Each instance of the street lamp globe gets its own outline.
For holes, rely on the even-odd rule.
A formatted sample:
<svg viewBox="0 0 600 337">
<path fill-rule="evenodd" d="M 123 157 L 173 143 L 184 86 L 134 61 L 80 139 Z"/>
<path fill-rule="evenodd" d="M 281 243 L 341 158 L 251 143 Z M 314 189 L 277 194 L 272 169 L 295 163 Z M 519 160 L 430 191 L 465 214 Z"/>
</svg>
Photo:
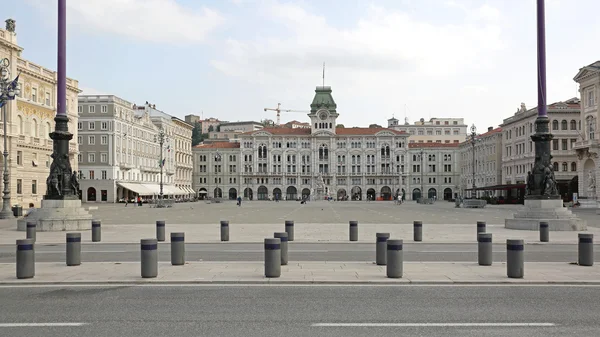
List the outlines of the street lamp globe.
<svg viewBox="0 0 600 337">
<path fill-rule="evenodd" d="M 472 124 L 471 128 L 470 129 L 472 134 L 476 133 L 476 128 L 475 124 Z"/>
</svg>

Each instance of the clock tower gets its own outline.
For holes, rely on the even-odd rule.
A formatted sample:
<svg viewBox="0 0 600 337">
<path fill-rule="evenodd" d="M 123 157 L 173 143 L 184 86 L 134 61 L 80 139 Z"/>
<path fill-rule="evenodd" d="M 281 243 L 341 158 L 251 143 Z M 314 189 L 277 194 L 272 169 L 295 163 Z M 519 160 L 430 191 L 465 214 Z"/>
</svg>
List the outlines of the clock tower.
<svg viewBox="0 0 600 337">
<path fill-rule="evenodd" d="M 332 96 L 332 91 L 330 86 L 317 86 L 315 90 L 315 95 L 311 105 L 311 110 L 308 115 L 311 120 L 311 126 L 312 134 L 324 131 L 327 131 L 335 134 L 336 128 L 336 120 L 339 115 L 336 110 L 337 106 Z"/>
</svg>

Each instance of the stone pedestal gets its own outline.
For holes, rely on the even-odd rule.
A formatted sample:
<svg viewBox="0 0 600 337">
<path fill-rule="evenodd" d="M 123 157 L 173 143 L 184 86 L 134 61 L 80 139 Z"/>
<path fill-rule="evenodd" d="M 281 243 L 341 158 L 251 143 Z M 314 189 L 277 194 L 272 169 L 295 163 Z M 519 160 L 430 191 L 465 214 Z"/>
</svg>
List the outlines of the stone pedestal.
<svg viewBox="0 0 600 337">
<path fill-rule="evenodd" d="M 27 222 L 35 221 L 37 224 L 36 231 L 72 231 L 91 230 L 91 225 L 92 215 L 85 210 L 81 205 L 81 200 L 42 200 L 42 207 L 36 210 L 25 218 L 17 220 L 17 231 L 25 231 Z"/>
<path fill-rule="evenodd" d="M 580 206 L 579 206 L 580 208 L 597 209 L 598 207 L 598 202 L 594 199 L 581 199 L 581 198 L 577 200 L 579 202 Z"/>
<path fill-rule="evenodd" d="M 569 209 L 564 207 L 561 199 L 539 200 L 525 199 L 525 209 L 514 214 L 514 219 L 505 219 L 505 228 L 511 229 L 528 230 L 539 230 L 539 222 L 544 221 L 548 222 L 550 231 L 581 231 L 587 228 L 585 221 L 578 218 Z"/>
</svg>

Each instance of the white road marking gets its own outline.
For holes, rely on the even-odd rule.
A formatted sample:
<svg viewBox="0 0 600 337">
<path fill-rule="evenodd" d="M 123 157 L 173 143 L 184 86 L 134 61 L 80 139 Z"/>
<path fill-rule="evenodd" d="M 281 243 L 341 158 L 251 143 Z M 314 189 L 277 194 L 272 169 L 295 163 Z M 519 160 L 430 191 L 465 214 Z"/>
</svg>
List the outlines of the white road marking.
<svg viewBox="0 0 600 337">
<path fill-rule="evenodd" d="M 25 327 L 68 327 L 83 326 L 89 324 L 87 323 L 0 323 L 0 328 L 4 328 Z"/>
<path fill-rule="evenodd" d="M 110 250 L 102 251 L 103 250 L 92 251 L 82 250 L 82 253 L 121 253 L 134 252 L 138 252 L 136 251 L 123 251 L 119 250 L 119 251 L 114 250 Z M 36 251 L 36 253 L 49 254 L 65 254 L 65 251 Z"/>
<path fill-rule="evenodd" d="M 81 284 L 74 283 L 70 284 L 26 284 L 22 285 L 16 284 L 0 284 L 0 288 L 85 288 L 136 287 L 295 287 L 358 287 L 509 287 L 513 288 L 518 287 L 567 287 L 572 288 L 577 287 L 592 288 L 600 288 L 600 284 L 484 284 L 404 284 L 400 283 L 392 284 L 328 284 L 324 283 L 306 284 L 249 283 L 223 284 L 199 283 L 195 284 L 185 283 L 177 284 L 127 283 L 103 283 L 99 280 L 97 283 Z"/>
<path fill-rule="evenodd" d="M 311 325 L 314 327 L 552 327 L 557 325 L 553 323 L 316 323 Z"/>
</svg>

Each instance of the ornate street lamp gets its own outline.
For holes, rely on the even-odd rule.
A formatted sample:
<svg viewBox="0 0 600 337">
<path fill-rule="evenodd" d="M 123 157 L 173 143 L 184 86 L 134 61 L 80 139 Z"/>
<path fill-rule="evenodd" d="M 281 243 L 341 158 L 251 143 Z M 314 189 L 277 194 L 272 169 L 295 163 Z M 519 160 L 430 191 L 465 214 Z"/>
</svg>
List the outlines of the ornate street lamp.
<svg viewBox="0 0 600 337">
<path fill-rule="evenodd" d="M 159 143 L 160 149 L 160 159 L 159 163 L 160 169 L 160 184 L 159 201 L 156 207 L 161 208 L 167 207 L 164 203 L 163 182 L 163 169 L 165 161 L 163 150 L 163 145 L 169 141 L 168 137 L 165 133 L 163 128 L 160 128 L 158 134 L 154 135 L 154 142 Z"/>
<path fill-rule="evenodd" d="M 472 147 L 472 195 L 475 194 L 475 199 L 477 195 L 477 194 L 475 190 L 476 186 L 475 179 L 475 145 L 477 133 L 476 132 L 476 127 L 473 123 L 470 129 L 471 130 L 470 139 Z"/>
<path fill-rule="evenodd" d="M 8 166 L 8 162 L 7 129 L 7 112 L 6 105 L 10 100 L 14 100 L 16 96 L 20 95 L 20 86 L 18 82 L 18 76 L 14 79 L 10 81 L 10 63 L 9 59 L 5 58 L 0 61 L 0 107 L 2 107 L 3 129 L 3 140 L 4 144 L 3 159 L 3 183 L 4 185 L 2 201 L 2 209 L 0 212 L 0 219 L 5 219 L 14 218 L 10 207 L 10 187 Z"/>
</svg>

